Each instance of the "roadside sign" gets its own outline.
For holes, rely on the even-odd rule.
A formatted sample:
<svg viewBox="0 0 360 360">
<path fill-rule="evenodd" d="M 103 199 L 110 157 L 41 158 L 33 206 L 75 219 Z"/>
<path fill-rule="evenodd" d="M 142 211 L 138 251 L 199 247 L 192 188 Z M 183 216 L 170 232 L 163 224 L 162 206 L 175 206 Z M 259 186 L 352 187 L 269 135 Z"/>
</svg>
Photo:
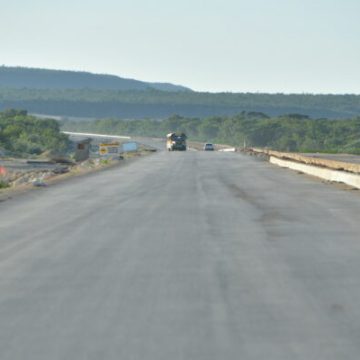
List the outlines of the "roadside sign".
<svg viewBox="0 0 360 360">
<path fill-rule="evenodd" d="M 127 142 L 122 145 L 122 148 L 123 152 L 128 152 L 137 151 L 138 147 L 138 144 L 135 142 Z"/>
<path fill-rule="evenodd" d="M 102 156 L 114 156 L 119 155 L 120 151 L 120 148 L 119 143 L 111 143 L 109 144 L 99 144 L 99 154 Z"/>
<path fill-rule="evenodd" d="M 107 154 L 107 148 L 105 147 L 100 147 L 99 151 L 100 155 L 104 155 Z"/>
</svg>

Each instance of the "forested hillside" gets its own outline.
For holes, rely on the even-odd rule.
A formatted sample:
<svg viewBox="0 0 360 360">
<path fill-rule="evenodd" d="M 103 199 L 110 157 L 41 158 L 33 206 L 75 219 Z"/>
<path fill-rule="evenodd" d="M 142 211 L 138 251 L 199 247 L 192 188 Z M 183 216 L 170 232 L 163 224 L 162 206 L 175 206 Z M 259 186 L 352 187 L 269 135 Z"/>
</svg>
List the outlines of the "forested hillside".
<svg viewBox="0 0 360 360">
<path fill-rule="evenodd" d="M 145 118 L 164 119 L 176 114 L 186 117 L 233 116 L 243 111 L 250 112 L 262 112 L 275 116 L 292 113 L 304 114 L 316 118 L 329 118 L 333 119 L 355 117 L 360 115 L 360 95 L 271 94 L 259 93 L 216 93 L 194 92 L 187 88 L 167 83 L 150 83 L 108 75 L 102 75 L 83 72 L 22 68 L 16 68 L 1 66 L 0 71 L 0 111 L 8 108 L 27 109 L 30 113 L 52 115 L 67 117 L 95 118 L 114 117 L 125 119 L 140 119 Z"/>
<path fill-rule="evenodd" d="M 120 91 L 85 89 L 69 89 L 65 90 L 55 89 L 13 89 L 0 87 L 0 109 L 12 108 L 27 109 L 30 113 L 34 113 L 72 117 L 84 117 L 95 118 L 114 117 L 126 119 L 140 119 L 144 118 L 163 119 L 175 114 L 187 117 L 199 117 L 235 115 L 243 111 L 252 112 L 262 112 L 275 116 L 292 113 L 300 113 L 316 118 L 350 118 L 360 115 L 360 95 L 313 95 L 309 94 L 297 95 L 276 94 L 224 93 L 174 92 L 168 92 L 150 89 L 143 91 Z"/>
<path fill-rule="evenodd" d="M 204 119 L 173 116 L 163 121 L 145 120 L 138 120 L 128 121 L 109 119 L 81 122 L 63 121 L 62 128 L 71 131 L 87 131 L 112 134 L 163 137 L 170 132 L 185 132 L 191 140 L 206 141 L 229 144 L 236 146 L 243 146 L 244 142 L 249 146 L 262 147 L 268 147 L 276 150 L 308 152 L 337 152 L 360 153 L 360 117 L 346 120 L 311 119 L 307 117 L 298 115 L 291 115 L 271 118 L 264 114 L 258 113 L 244 113 L 231 117 L 209 117 Z"/>
</svg>

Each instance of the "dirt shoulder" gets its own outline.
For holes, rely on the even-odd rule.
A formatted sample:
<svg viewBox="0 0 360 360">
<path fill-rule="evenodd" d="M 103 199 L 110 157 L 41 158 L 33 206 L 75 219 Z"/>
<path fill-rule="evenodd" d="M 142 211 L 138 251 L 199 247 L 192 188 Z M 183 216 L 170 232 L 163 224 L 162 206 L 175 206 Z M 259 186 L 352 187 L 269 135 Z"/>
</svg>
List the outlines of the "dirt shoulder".
<svg viewBox="0 0 360 360">
<path fill-rule="evenodd" d="M 123 154 L 119 159 L 110 160 L 90 159 L 75 165 L 69 165 L 63 173 L 55 173 L 52 171 L 32 171 L 24 173 L 13 179 L 10 178 L 9 187 L 0 189 L 0 203 L 15 196 L 22 194 L 31 190 L 35 190 L 42 187 L 47 187 L 76 177 L 80 177 L 127 164 L 154 153 L 154 151 L 148 150 L 141 150 L 136 152 Z"/>
</svg>

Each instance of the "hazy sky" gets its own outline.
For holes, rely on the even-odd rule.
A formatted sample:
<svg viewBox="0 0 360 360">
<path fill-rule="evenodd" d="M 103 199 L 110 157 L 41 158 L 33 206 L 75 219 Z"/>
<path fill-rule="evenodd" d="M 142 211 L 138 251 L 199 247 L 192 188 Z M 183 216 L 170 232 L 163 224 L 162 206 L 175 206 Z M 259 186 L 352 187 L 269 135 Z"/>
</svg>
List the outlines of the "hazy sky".
<svg viewBox="0 0 360 360">
<path fill-rule="evenodd" d="M 0 0 L 1 17 L 0 24 L 0 64 L 78 70 L 112 74 L 148 81 L 166 81 L 188 86 L 196 90 L 208 91 L 360 93 L 360 0 L 147 0 Z"/>
</svg>

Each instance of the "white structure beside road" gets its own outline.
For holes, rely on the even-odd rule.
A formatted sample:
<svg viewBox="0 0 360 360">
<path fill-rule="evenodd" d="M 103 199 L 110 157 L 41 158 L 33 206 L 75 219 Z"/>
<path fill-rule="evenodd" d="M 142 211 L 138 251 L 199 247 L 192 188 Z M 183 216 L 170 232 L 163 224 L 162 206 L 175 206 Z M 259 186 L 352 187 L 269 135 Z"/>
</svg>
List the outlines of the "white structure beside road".
<svg viewBox="0 0 360 360">
<path fill-rule="evenodd" d="M 336 155 L 327 154 L 307 155 L 296 153 L 288 153 L 264 149 L 251 148 L 250 152 L 257 154 L 263 154 L 268 156 L 270 163 L 297 171 L 323 179 L 327 181 L 334 182 L 343 183 L 358 189 L 360 189 L 360 164 L 359 160 L 356 156 L 345 154 Z M 348 159 L 352 162 L 341 161 L 341 159 Z"/>
<path fill-rule="evenodd" d="M 100 139 L 119 140 L 128 140 L 132 138 L 128 136 L 111 135 L 103 134 L 86 133 L 74 132 L 70 132 L 64 131 L 61 133 L 74 137 L 83 137 L 95 139 Z"/>
<path fill-rule="evenodd" d="M 344 183 L 355 188 L 360 189 L 360 175 L 344 171 L 335 170 L 323 167 L 305 164 L 293 161 L 288 160 L 280 159 L 274 156 L 270 156 L 270 163 L 283 167 L 298 171 L 310 175 L 332 182 Z"/>
</svg>

